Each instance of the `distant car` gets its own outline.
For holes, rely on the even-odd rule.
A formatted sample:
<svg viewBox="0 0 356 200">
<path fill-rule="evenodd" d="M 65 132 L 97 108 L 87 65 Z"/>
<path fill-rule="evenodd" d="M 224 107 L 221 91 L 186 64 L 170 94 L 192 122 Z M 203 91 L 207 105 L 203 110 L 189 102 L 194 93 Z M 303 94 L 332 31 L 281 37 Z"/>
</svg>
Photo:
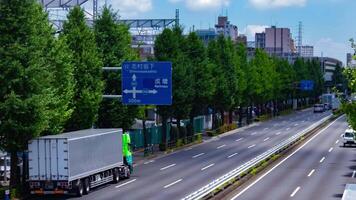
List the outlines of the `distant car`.
<svg viewBox="0 0 356 200">
<path fill-rule="evenodd" d="M 325 111 L 325 107 L 324 104 L 315 104 L 314 107 L 314 113 L 323 112 Z"/>
<path fill-rule="evenodd" d="M 346 130 L 342 137 L 343 137 L 343 146 L 346 146 L 348 144 L 356 144 L 355 130 L 354 132 L 354 130 L 349 128 L 349 129 Z"/>
</svg>

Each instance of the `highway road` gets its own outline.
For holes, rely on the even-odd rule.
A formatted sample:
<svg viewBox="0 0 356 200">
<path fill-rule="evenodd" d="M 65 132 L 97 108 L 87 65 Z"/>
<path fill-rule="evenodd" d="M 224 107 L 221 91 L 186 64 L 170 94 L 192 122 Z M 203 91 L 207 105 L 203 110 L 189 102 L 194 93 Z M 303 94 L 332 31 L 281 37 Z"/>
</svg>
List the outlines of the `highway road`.
<svg viewBox="0 0 356 200">
<path fill-rule="evenodd" d="M 347 128 L 347 123 L 345 117 L 341 117 L 326 128 L 317 133 L 314 137 L 308 139 L 306 143 L 297 149 L 271 169 L 263 174 L 255 181 L 246 185 L 227 198 L 227 199 L 248 200 L 264 199 L 265 200 L 285 200 L 289 199 L 302 200 L 330 200 L 341 199 L 346 183 L 356 183 L 356 147 L 346 148 L 342 147 L 342 140 L 341 136 Z"/>
<path fill-rule="evenodd" d="M 73 199 L 98 200 L 127 199 L 130 200 L 152 199 L 157 200 L 162 199 L 180 199 L 204 186 L 213 180 L 262 153 L 284 140 L 304 129 L 328 115 L 331 113 L 314 114 L 310 109 L 306 111 L 302 111 L 286 116 L 280 117 L 247 129 L 238 133 L 219 138 L 172 154 L 156 160 L 152 160 L 136 167 L 133 174 L 130 179 L 123 181 L 118 184 L 111 184 L 95 189 L 88 195 L 78 198 L 70 198 Z"/>
</svg>

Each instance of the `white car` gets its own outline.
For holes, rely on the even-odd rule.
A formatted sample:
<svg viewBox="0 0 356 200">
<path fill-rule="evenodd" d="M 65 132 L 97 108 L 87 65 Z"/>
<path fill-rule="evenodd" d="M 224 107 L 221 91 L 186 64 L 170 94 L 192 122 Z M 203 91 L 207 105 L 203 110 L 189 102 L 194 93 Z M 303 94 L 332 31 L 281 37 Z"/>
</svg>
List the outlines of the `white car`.
<svg viewBox="0 0 356 200">
<path fill-rule="evenodd" d="M 356 144 L 355 131 L 352 129 L 347 129 L 343 135 L 342 138 L 343 136 L 343 145 L 346 146 L 346 144 Z"/>
</svg>

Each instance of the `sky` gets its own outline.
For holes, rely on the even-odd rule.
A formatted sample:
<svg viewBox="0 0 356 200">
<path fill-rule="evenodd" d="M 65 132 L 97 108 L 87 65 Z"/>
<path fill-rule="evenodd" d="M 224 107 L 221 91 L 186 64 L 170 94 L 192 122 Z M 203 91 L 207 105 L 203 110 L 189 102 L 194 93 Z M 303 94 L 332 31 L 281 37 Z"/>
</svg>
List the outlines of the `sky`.
<svg viewBox="0 0 356 200">
<path fill-rule="evenodd" d="M 248 40 L 254 41 L 254 33 L 263 31 L 265 27 L 273 25 L 280 27 L 290 28 L 294 38 L 297 37 L 299 20 L 303 23 L 303 45 L 314 45 L 314 56 L 326 56 L 336 58 L 344 62 L 346 61 L 346 53 L 354 52 L 350 47 L 349 38 L 356 38 L 356 0 L 100 0 L 98 5 L 102 5 L 106 2 L 112 5 L 113 9 L 118 10 L 122 19 L 172 18 L 175 18 L 175 9 L 180 9 L 180 22 L 188 32 L 194 25 L 195 29 L 213 27 L 219 15 L 227 15 L 231 23 L 237 25 L 239 29 L 239 33 L 248 35 Z"/>
</svg>

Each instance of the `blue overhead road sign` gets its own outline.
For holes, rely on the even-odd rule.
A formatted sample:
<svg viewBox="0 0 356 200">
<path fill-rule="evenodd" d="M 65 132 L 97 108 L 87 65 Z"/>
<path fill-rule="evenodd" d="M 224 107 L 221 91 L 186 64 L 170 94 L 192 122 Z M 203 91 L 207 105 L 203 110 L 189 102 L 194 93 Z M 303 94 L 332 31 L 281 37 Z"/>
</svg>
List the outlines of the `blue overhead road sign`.
<svg viewBox="0 0 356 200">
<path fill-rule="evenodd" d="M 122 66 L 122 100 L 123 104 L 128 105 L 172 105 L 172 62 L 124 62 Z"/>
<path fill-rule="evenodd" d="M 302 80 L 300 83 L 300 89 L 304 91 L 312 91 L 314 88 L 314 81 L 310 80 Z"/>
</svg>

